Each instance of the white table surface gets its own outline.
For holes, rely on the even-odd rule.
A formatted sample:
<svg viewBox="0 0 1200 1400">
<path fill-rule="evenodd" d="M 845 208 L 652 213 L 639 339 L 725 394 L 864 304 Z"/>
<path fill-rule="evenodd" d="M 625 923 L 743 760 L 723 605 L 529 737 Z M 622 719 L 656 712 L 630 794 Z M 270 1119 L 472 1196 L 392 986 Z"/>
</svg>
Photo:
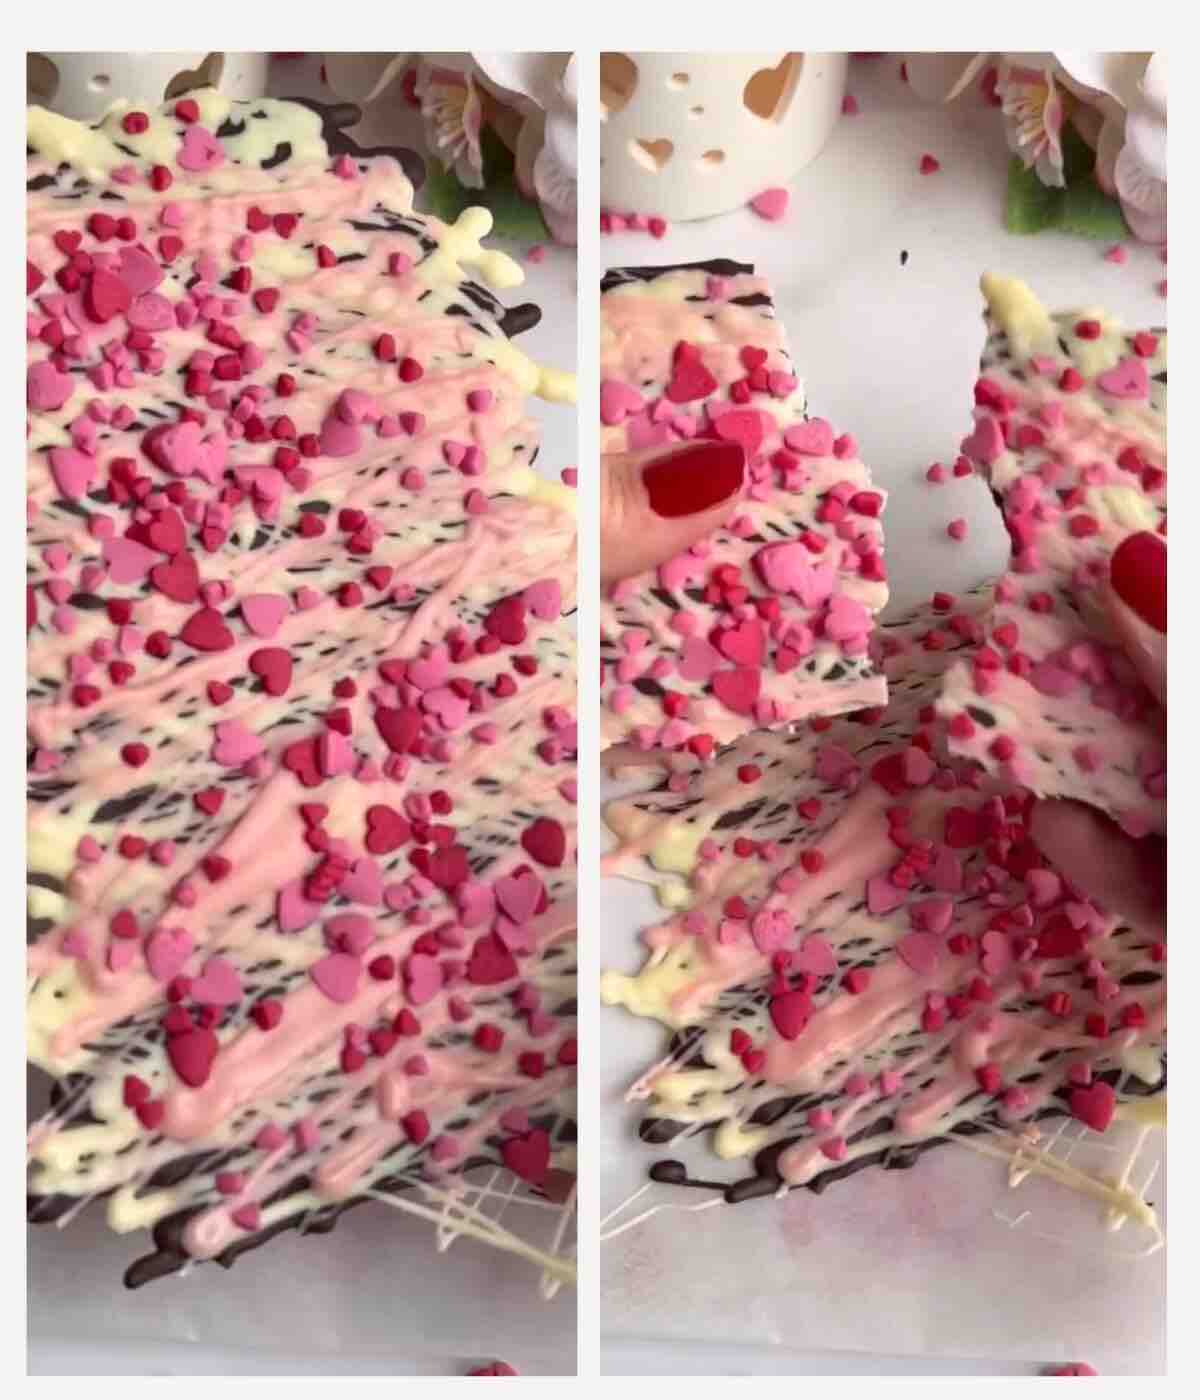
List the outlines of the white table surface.
<svg viewBox="0 0 1200 1400">
<path fill-rule="evenodd" d="M 970 423 L 971 391 L 983 338 L 978 278 L 987 269 L 1021 276 L 1053 307 L 1101 304 L 1133 324 L 1165 324 L 1166 308 L 1155 287 L 1167 275 L 1156 251 L 1130 243 L 1125 266 L 1104 261 L 1105 244 L 1051 233 L 1019 238 L 1005 233 L 1002 216 L 1007 151 L 997 112 L 969 98 L 949 109 L 921 104 L 898 78 L 898 60 L 889 56 L 850 64 L 849 90 L 858 97 L 862 114 L 842 119 L 822 156 L 791 182 L 791 208 L 783 221 L 768 224 L 747 209 L 671 229 L 662 241 L 634 232 L 600 238 L 606 267 L 728 257 L 753 264 L 770 279 L 812 411 L 857 436 L 862 458 L 891 495 L 885 523 L 893 608 L 904 608 L 940 588 L 958 591 L 994 573 L 1007 557 L 1007 541 L 988 492 L 974 479 L 930 488 L 922 478 L 931 461 L 950 462 Z M 806 1296 L 791 1274 L 786 1306 L 771 1296 L 774 1244 L 768 1225 L 780 1203 L 767 1200 L 733 1208 L 759 1214 L 744 1228 L 762 1248 L 749 1278 L 732 1268 L 724 1279 L 713 1262 L 721 1240 L 736 1248 L 731 1222 L 699 1215 L 675 1231 L 640 1227 L 601 1247 L 605 1371 L 615 1374 L 1035 1374 L 1046 1361 L 1085 1360 L 1105 1374 L 1156 1375 L 1164 1370 L 1165 1253 L 1137 1264 L 1135 1318 L 1121 1294 L 1079 1300 L 1080 1326 L 1091 1338 L 1096 1308 L 1110 1336 L 1088 1356 L 1072 1351 L 1070 1300 L 1047 1298 L 1042 1332 L 1036 1280 L 1002 1285 L 1028 1292 L 1026 1323 L 1007 1333 L 958 1331 L 972 1343 L 921 1355 L 922 1302 L 902 1267 L 864 1282 L 871 1299 L 846 1298 L 846 1317 L 863 1316 L 853 1349 L 830 1353 L 822 1335 L 806 1330 Z M 663 1048 L 662 1030 L 608 1007 L 602 1011 L 602 1211 L 612 1209 L 640 1182 L 658 1151 L 637 1144 L 636 1115 L 622 1102 L 625 1087 Z M 631 971 L 637 965 L 636 932 L 661 914 L 644 888 L 609 879 L 600 924 L 604 964 Z M 906 1193 L 908 1176 L 947 1170 L 944 1149 L 910 1173 L 865 1174 L 816 1199 L 834 1210 L 836 1192 Z M 954 1274 L 931 1284 L 930 1309 L 953 1307 Z M 1054 1256 L 1029 1235 L 1028 1269 L 1055 1272 Z M 946 522 L 961 515 L 969 524 L 968 542 L 956 545 L 945 536 Z M 980 1163 L 961 1151 L 951 1170 L 974 1182 Z M 941 173 L 922 177 L 916 167 L 927 150 L 941 161 Z M 980 1250 L 994 1243 L 985 1232 L 993 1221 L 979 1225 Z M 695 1200 L 680 1187 L 673 1199 Z"/>
<path fill-rule="evenodd" d="M 463 1238 L 442 1255 L 434 1254 L 432 1227 L 378 1205 L 364 1205 L 343 1218 L 334 1234 L 322 1242 L 287 1235 L 242 1259 L 230 1273 L 210 1266 L 129 1293 L 120 1278 L 143 1241 L 113 1236 L 104 1227 L 101 1207 L 94 1206 L 64 1231 L 45 1226 L 28 1232 L 28 1367 L 34 1375 L 455 1375 L 499 1357 L 525 1375 L 569 1375 L 575 1372 L 575 1292 L 565 1287 L 550 1304 L 539 1300 L 535 1267 Z M 507 304 L 531 300 L 544 310 L 542 322 L 517 343 L 540 362 L 572 370 L 576 360 L 574 250 L 550 246 L 542 263 L 527 263 L 528 246 L 493 240 L 525 265 L 527 284 L 502 296 Z M 577 462 L 574 409 L 531 402 L 530 411 L 544 427 L 539 468 L 552 477 Z M 320 84 L 316 57 L 274 65 L 272 93 L 331 100 Z M 355 133 L 365 146 L 384 140 L 377 115 Z M 400 138 L 416 140 L 409 113 Z"/>
</svg>

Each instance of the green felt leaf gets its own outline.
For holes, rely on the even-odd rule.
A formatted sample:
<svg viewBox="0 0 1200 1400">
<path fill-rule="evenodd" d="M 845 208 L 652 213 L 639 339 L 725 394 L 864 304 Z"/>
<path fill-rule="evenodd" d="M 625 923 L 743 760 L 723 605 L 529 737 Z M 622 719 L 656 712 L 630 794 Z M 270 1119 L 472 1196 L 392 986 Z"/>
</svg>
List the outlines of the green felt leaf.
<svg viewBox="0 0 1200 1400">
<path fill-rule="evenodd" d="M 1008 231 L 1015 234 L 1033 234 L 1054 227 L 1061 199 L 1061 192 L 1043 184 L 1032 169 L 1026 169 L 1020 158 L 1013 156 L 1009 163 L 1005 210 L 1005 221 Z"/>
<path fill-rule="evenodd" d="M 1073 127 L 1067 126 L 1063 132 L 1064 188 L 1045 186 L 1032 169 L 1027 169 L 1017 156 L 1010 158 L 1005 207 L 1005 227 L 1014 234 L 1032 234 L 1051 229 L 1091 238 L 1119 241 L 1130 235 L 1117 201 L 1101 191 L 1094 177 L 1094 154 Z"/>
<path fill-rule="evenodd" d="M 427 177 L 418 199 L 419 207 L 446 222 L 452 222 L 466 207 L 477 206 L 488 208 L 493 215 L 495 235 L 524 241 L 539 242 L 550 238 L 549 231 L 536 204 L 525 199 L 517 189 L 511 169 L 506 173 L 497 168 L 494 178 L 482 189 L 469 189 L 463 186 L 454 174 L 435 160 L 429 159 Z"/>
<path fill-rule="evenodd" d="M 1089 177 L 1069 185 L 1063 193 L 1059 226 L 1066 232 L 1117 243 L 1131 235 L 1117 201 L 1102 192 L 1093 177 Z"/>
</svg>

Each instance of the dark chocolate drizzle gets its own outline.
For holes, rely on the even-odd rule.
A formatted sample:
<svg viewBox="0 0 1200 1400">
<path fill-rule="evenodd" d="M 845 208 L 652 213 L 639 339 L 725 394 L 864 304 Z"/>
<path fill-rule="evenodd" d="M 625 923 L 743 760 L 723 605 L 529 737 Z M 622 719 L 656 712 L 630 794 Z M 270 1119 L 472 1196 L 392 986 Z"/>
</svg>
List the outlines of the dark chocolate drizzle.
<svg viewBox="0 0 1200 1400">
<path fill-rule="evenodd" d="M 602 276 L 601 293 L 607 292 L 615 287 L 635 281 L 650 282 L 662 275 L 673 272 L 697 270 L 704 271 L 714 276 L 731 277 L 742 274 L 753 274 L 755 265 L 742 263 L 723 258 L 650 266 L 633 266 L 610 269 Z M 769 299 L 763 298 L 763 302 L 769 303 Z"/>
</svg>

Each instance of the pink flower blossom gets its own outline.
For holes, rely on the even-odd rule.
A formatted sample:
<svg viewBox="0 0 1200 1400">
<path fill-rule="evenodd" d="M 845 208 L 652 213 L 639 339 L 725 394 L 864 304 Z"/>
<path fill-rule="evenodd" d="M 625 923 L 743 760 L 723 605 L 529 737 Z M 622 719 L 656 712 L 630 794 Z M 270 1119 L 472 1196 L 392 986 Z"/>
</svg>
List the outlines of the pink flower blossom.
<svg viewBox="0 0 1200 1400">
<path fill-rule="evenodd" d="M 453 171 L 464 188 L 483 188 L 481 147 L 482 107 L 472 73 L 422 63 L 418 69 L 415 90 L 420 106 L 428 149 Z"/>
<path fill-rule="evenodd" d="M 1064 98 L 1050 69 L 1038 69 L 1013 64 L 1005 66 L 1000 73 L 996 89 L 1001 96 L 1009 149 L 1021 159 L 1027 169 L 1033 168 L 1043 184 L 1060 187 L 1065 185 L 1061 136 L 1065 113 Z"/>
</svg>

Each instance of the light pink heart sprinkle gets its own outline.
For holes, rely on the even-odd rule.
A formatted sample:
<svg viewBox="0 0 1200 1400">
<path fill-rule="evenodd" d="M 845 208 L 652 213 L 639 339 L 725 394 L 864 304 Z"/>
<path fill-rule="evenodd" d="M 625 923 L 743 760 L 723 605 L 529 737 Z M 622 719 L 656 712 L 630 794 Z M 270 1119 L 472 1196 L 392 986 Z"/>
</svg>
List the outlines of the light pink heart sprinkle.
<svg viewBox="0 0 1200 1400">
<path fill-rule="evenodd" d="M 496 880 L 493 885 L 497 904 L 514 923 L 520 925 L 528 921 L 536 911 L 543 893 L 543 884 L 531 871 L 518 876 L 509 876 Z"/>
<path fill-rule="evenodd" d="M 907 966 L 918 975 L 926 975 L 934 970 L 941 955 L 941 941 L 934 933 L 918 931 L 904 935 L 896 944 L 897 953 Z"/>
<path fill-rule="evenodd" d="M 790 199 L 789 191 L 785 188 L 773 187 L 761 192 L 749 201 L 749 207 L 760 217 L 768 221 L 777 221 L 783 218 L 787 211 Z"/>
<path fill-rule="evenodd" d="M 362 964 L 358 958 L 344 953 L 332 953 L 313 964 L 309 969 L 310 978 L 323 994 L 331 1001 L 342 1004 L 352 1001 L 357 992 L 362 972 Z"/>
<path fill-rule="evenodd" d="M 281 594 L 256 594 L 242 598 L 240 606 L 242 615 L 248 627 L 258 637 L 269 638 L 275 635 L 289 611 L 289 600 Z"/>
<path fill-rule="evenodd" d="M 196 1002 L 218 1006 L 229 1006 L 239 1001 L 242 994 L 242 983 L 239 973 L 232 963 L 219 955 L 207 959 L 200 976 L 192 982 L 191 995 Z"/>
<path fill-rule="evenodd" d="M 819 935 L 809 935 L 800 945 L 793 956 L 791 967 L 795 970 L 820 977 L 836 974 L 838 965 L 836 955 L 832 947 L 826 939 Z"/>
<path fill-rule="evenodd" d="M 444 974 L 440 962 L 429 954 L 413 953 L 406 958 L 403 965 L 403 972 L 406 998 L 411 1005 L 418 1006 L 428 1003 L 444 986 Z"/>
<path fill-rule="evenodd" d="M 147 966 L 153 978 L 162 983 L 170 982 L 184 966 L 194 947 L 193 939 L 186 929 L 180 928 L 171 929 L 161 928 L 154 931 L 147 940 L 144 949 Z"/>
<path fill-rule="evenodd" d="M 265 746 L 262 740 L 237 720 L 219 722 L 213 726 L 214 740 L 212 751 L 213 762 L 226 767 L 240 767 L 263 752 Z"/>
</svg>

